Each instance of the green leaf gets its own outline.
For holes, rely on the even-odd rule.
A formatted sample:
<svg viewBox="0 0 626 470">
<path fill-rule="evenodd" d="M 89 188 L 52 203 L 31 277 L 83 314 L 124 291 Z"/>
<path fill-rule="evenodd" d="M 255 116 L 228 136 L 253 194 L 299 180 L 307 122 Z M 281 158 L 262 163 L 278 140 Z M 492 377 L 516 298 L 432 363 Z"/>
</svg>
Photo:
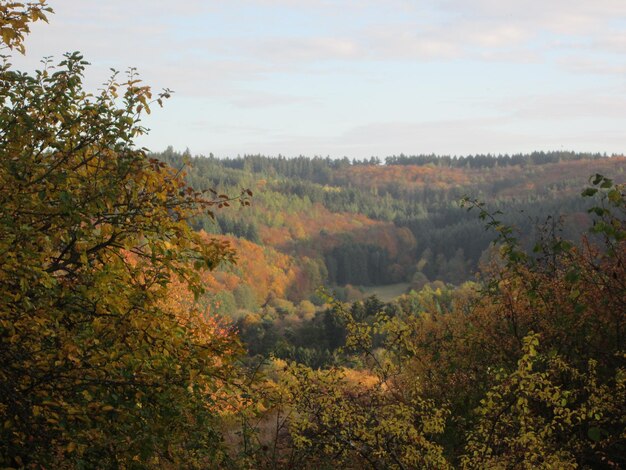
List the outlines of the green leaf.
<svg viewBox="0 0 626 470">
<path fill-rule="evenodd" d="M 588 430 L 588 437 L 592 440 L 598 443 L 601 439 L 602 431 L 599 427 L 593 427 Z"/>
</svg>

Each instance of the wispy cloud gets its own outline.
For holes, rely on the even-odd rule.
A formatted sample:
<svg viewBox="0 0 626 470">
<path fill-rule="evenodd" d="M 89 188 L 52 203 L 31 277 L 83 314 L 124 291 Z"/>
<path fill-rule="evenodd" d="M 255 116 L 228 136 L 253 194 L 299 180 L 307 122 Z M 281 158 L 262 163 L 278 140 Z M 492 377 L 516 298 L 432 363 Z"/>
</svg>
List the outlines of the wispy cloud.
<svg viewBox="0 0 626 470">
<path fill-rule="evenodd" d="M 162 0 L 65 0 L 56 3 L 50 25 L 35 25 L 27 43 L 29 54 L 14 61 L 22 68 L 34 68 L 40 57 L 80 49 L 94 65 L 88 73 L 88 84 L 95 87 L 107 77 L 109 66 L 121 70 L 136 65 L 148 84 L 175 89 L 178 104 L 149 119 L 157 131 L 148 144 L 157 147 L 169 141 L 185 142 L 192 148 L 207 149 L 212 146 L 225 152 L 268 151 L 364 156 L 405 151 L 439 151 L 450 153 L 560 145 L 568 139 L 577 146 L 626 146 L 626 137 L 615 136 L 615 128 L 626 126 L 624 78 L 626 74 L 626 0 L 528 0 L 521 2 L 494 0 L 233 0 L 184 0 L 178 3 Z M 206 113 L 220 116 L 206 120 Z"/>
</svg>

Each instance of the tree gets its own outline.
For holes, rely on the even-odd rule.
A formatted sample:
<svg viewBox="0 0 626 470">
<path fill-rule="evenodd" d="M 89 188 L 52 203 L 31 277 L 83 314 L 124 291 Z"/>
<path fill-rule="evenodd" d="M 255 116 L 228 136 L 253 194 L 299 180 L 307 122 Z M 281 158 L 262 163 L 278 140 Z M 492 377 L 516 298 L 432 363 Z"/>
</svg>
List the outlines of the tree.
<svg viewBox="0 0 626 470">
<path fill-rule="evenodd" d="M 181 172 L 147 156 L 145 150 L 134 146 L 133 139 L 147 130 L 140 123 L 141 114 L 170 95 L 167 90 L 153 98 L 150 88 L 141 83 L 132 69 L 124 82 L 115 73 L 97 96 L 86 93 L 81 86 L 86 63 L 78 53 L 67 54 L 57 67 L 48 63 L 32 76 L 14 71 L 6 59 L 0 67 L 0 423 L 0 462 L 3 467 L 59 467 L 103 467 L 156 466 L 184 461 L 187 468 L 221 462 L 226 457 L 220 446 L 219 410 L 228 409 L 229 389 L 237 378 L 232 363 L 240 348 L 232 334 L 195 312 L 179 308 L 169 300 L 169 282 L 181 279 L 195 295 L 202 292 L 198 272 L 235 259 L 233 250 L 225 242 L 203 238 L 191 230 L 186 220 L 200 212 L 211 215 L 214 208 L 229 204 L 226 196 L 195 191 L 184 184 Z M 29 20 L 45 19 L 46 5 L 42 3 L 4 3 L 0 8 L 3 43 L 21 51 Z"/>
<path fill-rule="evenodd" d="M 623 461 L 623 447 L 620 433 L 623 429 L 624 404 L 626 400 L 626 377 L 621 370 L 608 384 L 600 380 L 597 361 L 590 361 L 587 370 L 578 371 L 556 354 L 540 354 L 539 334 L 530 334 L 523 339 L 523 354 L 518 363 L 518 368 L 509 374 L 498 374 L 496 385 L 488 391 L 477 410 L 478 422 L 468 437 L 466 452 L 462 460 L 462 468 L 578 468 L 620 468 Z"/>
</svg>

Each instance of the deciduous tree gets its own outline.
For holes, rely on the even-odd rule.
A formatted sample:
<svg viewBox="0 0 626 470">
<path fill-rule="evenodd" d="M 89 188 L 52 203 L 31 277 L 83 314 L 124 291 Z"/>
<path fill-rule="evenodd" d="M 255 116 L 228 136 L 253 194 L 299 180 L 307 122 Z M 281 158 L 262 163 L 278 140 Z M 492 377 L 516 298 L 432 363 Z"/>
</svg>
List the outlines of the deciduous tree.
<svg viewBox="0 0 626 470">
<path fill-rule="evenodd" d="M 1 467 L 104 467 L 157 466 L 184 461 L 185 468 L 223 461 L 217 418 L 235 378 L 231 363 L 239 350 L 238 342 L 228 333 L 191 311 L 178 309 L 167 300 L 170 281 L 180 279 L 195 293 L 202 292 L 198 272 L 232 260 L 235 254 L 226 242 L 203 238 L 189 228 L 186 220 L 200 210 L 211 215 L 213 209 L 229 202 L 226 196 L 195 191 L 184 184 L 181 172 L 147 156 L 145 150 L 134 146 L 134 138 L 147 130 L 140 123 L 141 114 L 170 95 L 167 91 L 155 96 L 132 72 L 122 81 L 116 73 L 96 96 L 86 92 L 81 84 L 86 63 L 79 53 L 72 53 L 57 66 L 48 63 L 33 76 L 15 71 L 6 60 L 0 67 L 0 461 Z M 3 3 L 0 7 L 3 43 L 23 51 L 22 40 L 30 20 L 45 19 L 46 3 Z"/>
</svg>

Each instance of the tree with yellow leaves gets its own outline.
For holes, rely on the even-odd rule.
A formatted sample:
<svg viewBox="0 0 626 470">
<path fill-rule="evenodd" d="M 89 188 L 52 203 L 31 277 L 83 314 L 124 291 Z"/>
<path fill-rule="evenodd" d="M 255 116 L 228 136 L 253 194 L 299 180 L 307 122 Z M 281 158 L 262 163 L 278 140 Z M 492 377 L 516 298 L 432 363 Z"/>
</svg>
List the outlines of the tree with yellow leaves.
<svg viewBox="0 0 626 470">
<path fill-rule="evenodd" d="M 169 96 L 168 90 L 154 97 L 149 87 L 143 85 L 132 70 L 124 81 L 114 75 L 96 96 L 83 91 L 82 80 L 86 61 L 76 52 L 55 66 L 48 63 L 32 76 L 14 70 L 6 58 L 0 68 L 0 466 L 36 468 L 160 467 L 166 464 L 204 467 L 224 461 L 217 415 L 235 379 L 232 364 L 240 348 L 233 336 L 190 312 L 174 308 L 167 301 L 170 281 L 180 279 L 196 294 L 202 291 L 198 272 L 232 260 L 235 255 L 226 242 L 202 238 L 188 227 L 187 220 L 200 211 L 211 214 L 213 209 L 227 203 L 227 196 L 195 191 L 185 185 L 180 172 L 148 158 L 144 150 L 135 146 L 132 139 L 146 131 L 140 124 L 142 113 Z M 4 1 L 0 7 L 1 39 L 5 46 L 21 51 L 29 22 L 44 18 L 49 9 L 43 1 L 23 4 Z"/>
</svg>

